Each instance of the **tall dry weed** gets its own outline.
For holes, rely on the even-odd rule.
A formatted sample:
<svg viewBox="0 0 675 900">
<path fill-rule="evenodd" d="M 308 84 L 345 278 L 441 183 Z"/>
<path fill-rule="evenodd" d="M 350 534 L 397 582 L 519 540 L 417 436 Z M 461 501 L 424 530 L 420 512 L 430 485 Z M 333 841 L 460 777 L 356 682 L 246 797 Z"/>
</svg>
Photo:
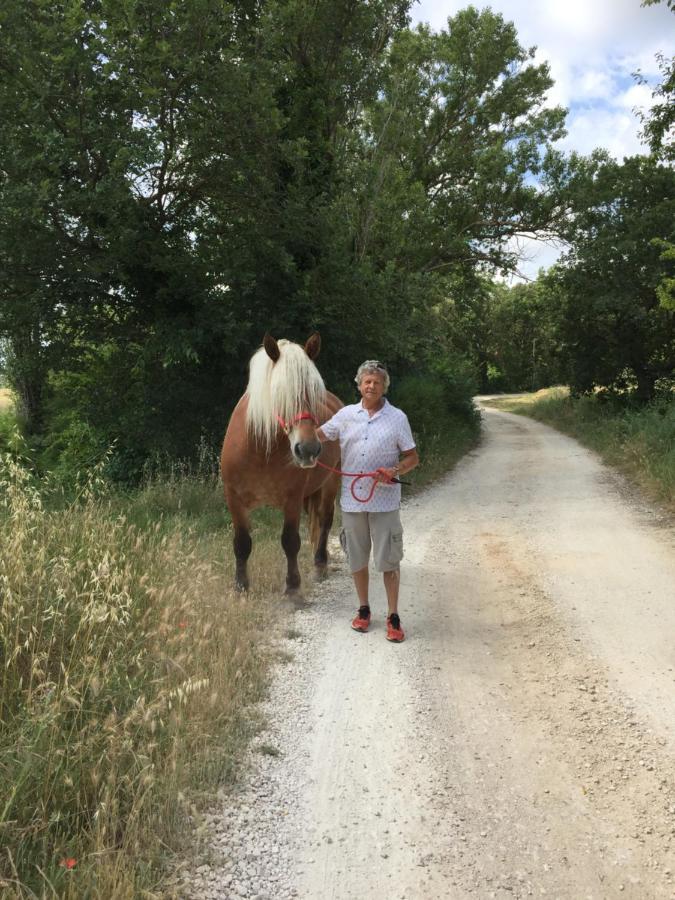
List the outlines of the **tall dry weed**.
<svg viewBox="0 0 675 900">
<path fill-rule="evenodd" d="M 262 551 L 262 570 L 277 571 L 265 580 L 259 570 L 262 592 L 245 600 L 233 593 L 224 530 L 197 537 L 194 522 L 161 518 L 140 527 L 130 521 L 95 471 L 83 484 L 77 499 L 66 504 L 50 504 L 49 485 L 38 484 L 20 463 L 6 455 L 0 461 L 0 890 L 4 896 L 132 897 L 158 882 L 162 855 L 179 846 L 194 803 L 233 771 L 242 742 L 256 724 L 250 706 L 263 696 L 266 667 L 261 625 L 270 613 L 266 595 L 280 573 L 279 551 Z M 275 565 L 269 566 L 264 553 L 273 552 Z"/>
</svg>

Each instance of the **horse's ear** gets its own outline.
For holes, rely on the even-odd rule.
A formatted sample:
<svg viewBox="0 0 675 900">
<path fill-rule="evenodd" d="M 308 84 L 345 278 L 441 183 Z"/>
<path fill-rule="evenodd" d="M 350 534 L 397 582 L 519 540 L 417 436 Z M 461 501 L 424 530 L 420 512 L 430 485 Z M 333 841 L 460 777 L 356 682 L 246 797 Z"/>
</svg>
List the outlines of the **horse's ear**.
<svg viewBox="0 0 675 900">
<path fill-rule="evenodd" d="M 319 354 L 321 347 L 321 339 L 319 333 L 315 331 L 308 339 L 305 344 L 305 351 L 311 360 L 316 360 Z"/>
<path fill-rule="evenodd" d="M 277 341 L 268 333 L 266 333 L 263 340 L 263 345 L 266 352 L 275 364 L 280 356 L 280 352 Z"/>
</svg>

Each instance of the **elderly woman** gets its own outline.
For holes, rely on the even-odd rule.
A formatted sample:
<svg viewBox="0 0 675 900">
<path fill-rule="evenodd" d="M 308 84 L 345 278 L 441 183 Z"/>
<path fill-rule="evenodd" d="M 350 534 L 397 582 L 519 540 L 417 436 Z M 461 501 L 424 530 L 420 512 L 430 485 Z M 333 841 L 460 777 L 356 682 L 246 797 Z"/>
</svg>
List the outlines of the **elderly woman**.
<svg viewBox="0 0 675 900">
<path fill-rule="evenodd" d="M 393 479 L 405 474 L 417 466 L 419 459 L 407 416 L 388 402 L 385 396 L 390 384 L 389 374 L 383 364 L 369 359 L 359 367 L 355 380 L 362 398 L 359 403 L 342 407 L 317 433 L 321 440 L 340 440 L 342 470 L 350 473 L 377 472 L 377 485 L 372 497 L 366 503 L 355 500 L 351 488 L 352 478 L 343 476 L 341 498 L 344 542 L 359 602 L 359 609 L 352 623 L 352 629 L 367 633 L 371 618 L 369 599 L 369 561 L 371 548 L 376 569 L 382 573 L 388 603 L 387 636 L 388 641 L 401 642 L 405 637 L 398 612 L 400 564 L 403 554 L 403 534 L 400 517 L 401 487 Z"/>
</svg>

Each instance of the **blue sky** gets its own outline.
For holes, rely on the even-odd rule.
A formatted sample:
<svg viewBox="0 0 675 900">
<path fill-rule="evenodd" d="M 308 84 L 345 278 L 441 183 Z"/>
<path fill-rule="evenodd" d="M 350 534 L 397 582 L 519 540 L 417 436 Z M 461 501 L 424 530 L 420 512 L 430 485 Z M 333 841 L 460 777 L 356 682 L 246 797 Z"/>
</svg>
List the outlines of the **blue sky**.
<svg viewBox="0 0 675 900">
<path fill-rule="evenodd" d="M 568 136 L 557 145 L 562 148 L 587 153 L 596 147 L 603 147 L 618 159 L 646 151 L 639 137 L 640 123 L 634 111 L 635 107 L 648 108 L 652 101 L 650 86 L 637 84 L 631 73 L 638 70 L 654 84 L 660 81 L 656 57 L 657 51 L 671 57 L 675 51 L 675 16 L 664 3 L 642 8 L 639 0 L 494 0 L 488 3 L 474 0 L 473 5 L 482 8 L 488 6 L 516 25 L 521 45 L 537 47 L 536 61 L 549 61 L 555 84 L 549 93 L 550 104 L 561 105 L 569 110 L 567 121 Z M 412 23 L 426 22 L 436 30 L 446 27 L 448 17 L 470 4 L 454 0 L 422 0 L 411 7 Z M 550 265 L 558 256 L 559 250 L 527 239 L 522 242 L 523 259 L 521 270 L 526 277 L 534 277 L 539 267 Z"/>
</svg>

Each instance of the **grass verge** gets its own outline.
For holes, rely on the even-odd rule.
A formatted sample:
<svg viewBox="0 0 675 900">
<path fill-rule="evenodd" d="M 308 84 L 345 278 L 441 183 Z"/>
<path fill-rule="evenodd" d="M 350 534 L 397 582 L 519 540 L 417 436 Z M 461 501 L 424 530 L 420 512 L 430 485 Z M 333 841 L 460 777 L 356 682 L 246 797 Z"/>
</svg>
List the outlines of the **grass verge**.
<svg viewBox="0 0 675 900">
<path fill-rule="evenodd" d="M 218 483 L 183 481 L 151 486 L 130 500 L 109 494 L 101 481 L 91 476 L 75 500 L 57 503 L 47 479 L 39 484 L 16 460 L 5 455 L 0 464 L 0 842 L 0 893 L 4 897 L 135 897 L 158 887 L 166 858 L 181 851 L 200 805 L 210 799 L 214 786 L 233 780 L 242 749 L 257 726 L 253 705 L 264 695 L 269 660 L 261 633 L 275 591 L 278 566 L 276 543 L 265 524 L 258 528 L 254 568 L 256 592 L 244 600 L 233 592 L 227 530 Z M 200 493 L 206 519 L 191 513 Z M 221 526 L 213 526 L 218 504 Z"/>
<path fill-rule="evenodd" d="M 96 470 L 66 498 L 50 476 L 38 480 L 14 453 L 0 455 L 0 892 L 6 898 L 60 897 L 121 898 L 170 896 L 163 878 L 177 858 L 189 855 L 199 810 L 210 803 L 216 790 L 235 781 L 245 746 L 260 726 L 255 704 L 263 698 L 275 656 L 266 625 L 274 619 L 285 568 L 279 542 L 281 523 L 278 513 L 263 510 L 255 519 L 251 579 L 256 589 L 244 598 L 234 593 L 230 527 L 217 478 L 180 472 L 154 480 L 130 497 L 112 492 Z M 415 474 L 415 491 L 448 469 L 476 440 L 476 427 L 459 423 L 448 432 L 423 436 L 419 443 L 423 463 Z M 310 577 L 311 555 L 306 539 L 300 560 L 306 584 Z"/>
<path fill-rule="evenodd" d="M 635 407 L 597 395 L 572 399 L 567 389 L 558 387 L 520 396 L 498 398 L 487 402 L 496 408 L 532 417 L 576 438 L 582 443 L 599 453 L 606 462 L 620 470 L 638 484 L 652 497 L 658 500 L 670 509 L 675 511 L 675 398 L 663 398 L 641 407 Z"/>
</svg>

